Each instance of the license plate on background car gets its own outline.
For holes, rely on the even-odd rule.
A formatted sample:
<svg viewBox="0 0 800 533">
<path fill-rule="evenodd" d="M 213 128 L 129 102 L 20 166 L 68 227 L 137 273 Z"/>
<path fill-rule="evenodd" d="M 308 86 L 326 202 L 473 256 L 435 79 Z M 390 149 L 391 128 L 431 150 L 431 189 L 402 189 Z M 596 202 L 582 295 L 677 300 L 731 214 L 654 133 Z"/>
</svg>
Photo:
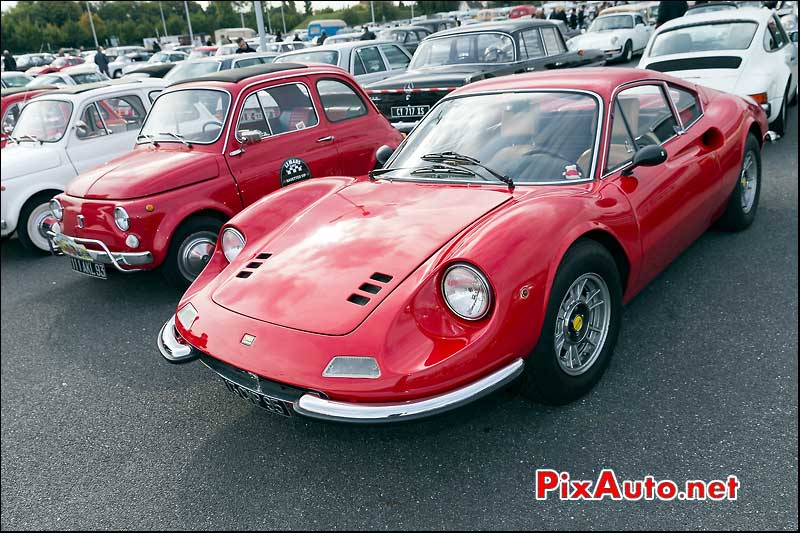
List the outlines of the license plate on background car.
<svg viewBox="0 0 800 533">
<path fill-rule="evenodd" d="M 105 265 L 101 264 L 97 264 L 86 260 L 74 257 L 70 257 L 71 265 L 72 269 L 77 272 L 92 277 L 100 279 L 107 279 L 107 275 Z"/>
<path fill-rule="evenodd" d="M 226 388 L 231 392 L 240 398 L 260 407 L 272 413 L 287 417 L 292 416 L 292 410 L 289 402 L 275 398 L 253 391 L 242 386 L 227 379 L 223 378 Z"/>
<path fill-rule="evenodd" d="M 396 106 L 391 108 L 391 116 L 394 118 L 421 117 L 425 115 L 430 109 L 430 105 L 423 105 L 421 106 Z"/>
</svg>

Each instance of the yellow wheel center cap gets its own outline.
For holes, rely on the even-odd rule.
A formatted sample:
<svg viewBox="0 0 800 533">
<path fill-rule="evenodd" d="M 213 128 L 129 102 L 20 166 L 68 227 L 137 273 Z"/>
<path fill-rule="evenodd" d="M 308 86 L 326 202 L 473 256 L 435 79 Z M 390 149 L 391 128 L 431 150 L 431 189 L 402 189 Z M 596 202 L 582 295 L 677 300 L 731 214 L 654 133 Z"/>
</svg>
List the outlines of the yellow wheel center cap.
<svg viewBox="0 0 800 533">
<path fill-rule="evenodd" d="M 576 315 L 573 320 L 572 326 L 575 331 L 579 331 L 582 329 L 583 323 L 583 319 L 582 315 Z"/>
</svg>

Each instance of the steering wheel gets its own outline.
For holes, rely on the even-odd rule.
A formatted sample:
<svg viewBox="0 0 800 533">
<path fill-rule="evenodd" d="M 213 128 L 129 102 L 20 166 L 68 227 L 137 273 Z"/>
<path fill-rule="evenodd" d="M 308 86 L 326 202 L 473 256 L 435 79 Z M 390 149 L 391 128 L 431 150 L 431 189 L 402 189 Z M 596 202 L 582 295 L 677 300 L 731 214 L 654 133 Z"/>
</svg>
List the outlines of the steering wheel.
<svg viewBox="0 0 800 533">
<path fill-rule="evenodd" d="M 223 126 L 222 122 L 213 120 L 212 120 L 203 124 L 202 129 L 201 127 L 202 133 L 206 133 L 206 128 L 209 126 L 216 126 L 221 129 Z"/>
</svg>

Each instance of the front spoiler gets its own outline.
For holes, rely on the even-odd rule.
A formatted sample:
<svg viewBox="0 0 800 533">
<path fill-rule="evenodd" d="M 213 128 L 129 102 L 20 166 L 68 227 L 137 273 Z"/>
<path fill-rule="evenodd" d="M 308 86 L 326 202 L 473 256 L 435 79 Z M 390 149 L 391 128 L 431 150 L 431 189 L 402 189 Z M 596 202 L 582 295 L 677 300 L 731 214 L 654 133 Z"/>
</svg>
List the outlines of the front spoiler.
<svg viewBox="0 0 800 533">
<path fill-rule="evenodd" d="M 336 401 L 325 398 L 318 392 L 310 391 L 303 393 L 292 405 L 294 412 L 303 416 L 320 420 L 350 423 L 378 423 L 397 422 L 418 419 L 435 415 L 457 408 L 482 397 L 510 383 L 520 376 L 524 367 L 524 360 L 516 359 L 509 364 L 494 372 L 456 390 L 426 398 L 395 403 L 357 403 Z M 178 341 L 175 328 L 175 316 L 173 315 L 160 330 L 157 341 L 160 354 L 171 363 L 183 363 L 192 361 L 203 355 L 199 350 Z M 219 374 L 218 370 L 207 364 L 207 366 Z M 221 376 L 230 381 L 230 376 Z M 269 381 L 262 378 L 258 379 L 262 381 Z"/>
</svg>

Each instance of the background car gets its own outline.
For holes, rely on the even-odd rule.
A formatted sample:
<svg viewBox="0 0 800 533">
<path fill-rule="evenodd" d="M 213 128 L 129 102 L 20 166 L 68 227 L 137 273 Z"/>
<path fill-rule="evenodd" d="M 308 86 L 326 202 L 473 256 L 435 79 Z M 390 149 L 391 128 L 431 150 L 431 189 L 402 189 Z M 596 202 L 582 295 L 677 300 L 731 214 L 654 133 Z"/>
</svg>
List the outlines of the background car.
<svg viewBox="0 0 800 533">
<path fill-rule="evenodd" d="M 22 72 L 16 71 L 4 71 L 0 77 L 0 85 L 3 89 L 24 86 L 34 79 L 33 77 Z"/>
<path fill-rule="evenodd" d="M 215 55 L 218 49 L 218 46 L 200 46 L 194 48 L 189 55 L 189 59 L 198 59 L 203 57 L 207 57 Z"/>
<path fill-rule="evenodd" d="M 360 40 L 362 32 L 351 32 L 345 33 L 343 32 L 326 38 L 325 43 L 329 45 L 339 43 L 352 42 Z"/>
<path fill-rule="evenodd" d="M 157 64 L 143 66 L 127 74 L 123 75 L 122 79 L 126 80 L 146 78 L 164 78 L 178 63 L 159 63 Z"/>
<path fill-rule="evenodd" d="M 631 61 L 634 55 L 641 53 L 647 45 L 653 30 L 646 22 L 642 14 L 635 12 L 633 13 L 622 13 L 600 16 L 593 21 L 586 32 L 570 39 L 567 43 L 570 50 L 589 49 L 598 49 L 603 50 L 608 61 L 619 60 L 625 62 Z"/>
<path fill-rule="evenodd" d="M 787 106 L 796 103 L 798 70 L 796 45 L 790 41 L 776 15 L 768 9 L 740 8 L 681 17 L 667 22 L 658 28 L 639 62 L 639 67 L 662 72 L 728 92 L 753 99 L 763 107 L 768 116 L 771 129 L 780 135 L 784 135 Z"/>
<path fill-rule="evenodd" d="M 8 135 L 12 132 L 21 111 L 25 104 L 33 97 L 56 88 L 55 86 L 35 87 L 26 86 L 3 89 L 0 98 L 0 117 L 2 117 L 2 121 L 0 129 L 0 149 L 6 146 Z"/>
<path fill-rule="evenodd" d="M 428 29 L 418 26 L 401 26 L 393 28 L 379 31 L 376 35 L 377 39 L 382 40 L 392 40 L 401 44 L 407 49 L 409 53 L 413 55 L 422 40 L 433 33 Z"/>
<path fill-rule="evenodd" d="M 352 78 L 340 69 L 327 66 L 307 67 L 295 64 L 264 64 L 218 72 L 172 84 L 156 101 L 139 134 L 135 150 L 71 181 L 65 193 L 58 196 L 58 223 L 64 231 L 53 234 L 53 242 L 73 259 L 73 268 L 103 278 L 106 264 L 124 272 L 161 267 L 166 279 L 179 286 L 187 286 L 203 270 L 215 243 L 221 225 L 234 214 L 269 193 L 307 179 L 338 174 L 364 175 L 376 166 L 375 150 L 383 144 L 397 146 L 402 138 L 374 108 Z M 85 227 L 76 226 L 81 215 L 87 219 Z"/>
<path fill-rule="evenodd" d="M 161 90 L 164 83 L 144 81 L 118 84 L 110 82 L 65 87 L 50 91 L 35 98 L 24 106 L 8 138 L 9 142 L 3 150 L 3 162 L 0 173 L 5 190 L 2 195 L 2 235 L 6 236 L 16 231 L 21 244 L 29 250 L 46 252 L 50 250 L 43 223 L 49 212 L 49 200 L 63 190 L 72 178 L 130 150 L 153 99 Z"/>
<path fill-rule="evenodd" d="M 55 56 L 48 53 L 39 53 L 37 54 L 26 54 L 20 55 L 16 61 L 18 71 L 24 72 L 31 68 L 47 65 L 55 60 Z"/>
<path fill-rule="evenodd" d="M 124 73 L 123 71 L 125 67 L 130 67 L 139 64 L 143 65 L 153 55 L 149 52 L 145 51 L 134 51 L 118 56 L 112 61 L 108 63 L 108 71 L 111 78 L 120 78 Z"/>
<path fill-rule="evenodd" d="M 716 11 L 731 10 L 738 9 L 739 6 L 734 1 L 720 1 L 716 2 L 712 2 L 690 6 L 688 8 L 684 16 L 688 16 L 713 12 Z"/>
<path fill-rule="evenodd" d="M 370 40 L 339 43 L 330 45 L 326 44 L 308 49 L 299 50 L 280 55 L 275 59 L 275 63 L 301 63 L 305 64 L 320 63 L 339 66 L 347 71 L 363 86 L 400 74 L 406 70 L 411 60 L 411 55 L 398 42 Z"/>
<path fill-rule="evenodd" d="M 155 52 L 145 63 L 137 62 L 123 66 L 122 71 L 123 75 L 134 72 L 142 67 L 170 63 L 175 63 L 186 60 L 188 56 L 186 53 L 178 51 Z"/>
<path fill-rule="evenodd" d="M 51 63 L 44 65 L 32 67 L 25 71 L 28 75 L 36 76 L 59 71 L 69 67 L 85 63 L 85 61 L 82 57 L 76 56 L 62 56 L 54 59 Z"/>
<path fill-rule="evenodd" d="M 266 52 L 279 54 L 297 50 L 301 50 L 308 47 L 308 43 L 301 41 L 285 41 L 281 42 L 270 42 L 266 43 L 266 47 L 262 50 L 260 43 L 250 44 L 260 52 Z M 328 44 L 327 39 L 325 44 Z"/>
<path fill-rule="evenodd" d="M 235 54 L 238 48 L 238 44 L 235 42 L 231 43 L 218 45 L 215 50 L 213 55 L 221 56 Z"/>
<path fill-rule="evenodd" d="M 33 87 L 53 85 L 51 86 L 77 85 L 101 82 L 109 79 L 106 75 L 100 72 L 95 64 L 82 64 L 65 68 L 57 72 L 40 75 L 30 82 L 29 86 Z"/>
<path fill-rule="evenodd" d="M 192 60 L 188 60 L 180 63 L 163 76 L 166 83 L 175 83 L 187 79 L 226 70 L 246 67 L 261 64 L 272 63 L 278 54 L 270 53 L 257 53 L 234 54 L 226 56 L 213 56 Z"/>
</svg>

